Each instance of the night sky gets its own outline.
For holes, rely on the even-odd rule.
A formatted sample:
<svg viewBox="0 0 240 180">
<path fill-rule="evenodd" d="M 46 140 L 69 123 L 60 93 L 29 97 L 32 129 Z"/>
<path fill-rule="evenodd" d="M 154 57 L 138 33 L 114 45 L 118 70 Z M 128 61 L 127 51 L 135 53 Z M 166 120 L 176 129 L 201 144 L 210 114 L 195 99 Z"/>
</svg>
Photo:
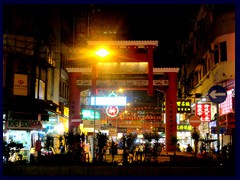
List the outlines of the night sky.
<svg viewBox="0 0 240 180">
<path fill-rule="evenodd" d="M 154 52 L 154 67 L 180 67 L 184 61 L 181 55 L 181 43 L 187 41 L 190 32 L 193 25 L 197 10 L 200 4 L 128 4 L 94 4 L 95 8 L 95 17 L 97 21 L 92 22 L 96 28 L 94 33 L 98 33 L 102 30 L 106 29 L 107 31 L 110 26 L 113 29 L 117 30 L 118 34 L 117 33 L 118 40 L 158 40 L 159 44 L 157 48 Z M 81 7 L 81 3 L 77 4 L 78 5 L 73 5 L 74 7 L 80 5 Z M 91 40 L 100 40 L 95 38 L 94 38 Z M 43 20 L 45 18 L 40 18 Z"/>
<path fill-rule="evenodd" d="M 123 40 L 159 40 L 159 47 L 155 50 L 154 59 L 154 67 L 177 67 L 181 66 L 182 61 L 179 55 L 178 43 L 187 39 L 189 34 L 190 30 L 194 17 L 195 10 L 198 5 L 188 4 L 177 4 L 130 4 L 100 5 L 96 4 L 96 10 L 102 14 L 106 14 L 103 19 L 112 19 L 113 24 L 115 23 L 117 27 L 120 24 L 126 23 L 126 27 L 122 30 L 124 35 L 120 37 Z"/>
</svg>

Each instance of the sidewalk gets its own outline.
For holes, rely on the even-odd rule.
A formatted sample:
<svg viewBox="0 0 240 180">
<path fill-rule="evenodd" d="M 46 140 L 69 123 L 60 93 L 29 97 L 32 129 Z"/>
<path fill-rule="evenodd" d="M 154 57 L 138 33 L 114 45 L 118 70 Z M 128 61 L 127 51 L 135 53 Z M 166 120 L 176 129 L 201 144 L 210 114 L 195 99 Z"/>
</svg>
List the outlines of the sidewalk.
<svg viewBox="0 0 240 180">
<path fill-rule="evenodd" d="M 156 158 L 157 162 L 160 163 L 165 162 L 169 162 L 174 155 L 174 152 L 164 152 L 157 156 L 158 157 L 152 156 L 154 155 L 148 156 L 143 156 L 142 162 L 143 162 L 147 159 L 151 161 L 149 162 L 154 162 Z M 177 152 L 175 153 L 176 157 L 190 157 L 188 158 L 194 157 L 194 154 L 183 152 Z M 123 159 L 122 160 L 123 155 L 122 154 L 118 154 L 114 156 L 114 160 L 113 162 L 122 163 Z M 112 156 L 111 154 L 106 154 L 105 157 L 106 157 L 105 162 L 112 162 Z M 140 158 L 137 159 L 139 160 L 133 159 L 133 162 L 140 162 Z"/>
</svg>

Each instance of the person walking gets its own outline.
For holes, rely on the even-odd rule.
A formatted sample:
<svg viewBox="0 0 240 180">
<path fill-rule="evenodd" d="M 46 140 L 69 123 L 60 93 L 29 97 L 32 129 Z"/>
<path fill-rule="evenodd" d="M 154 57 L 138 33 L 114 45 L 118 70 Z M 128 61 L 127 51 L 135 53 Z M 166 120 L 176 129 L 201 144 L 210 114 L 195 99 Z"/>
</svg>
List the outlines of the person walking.
<svg viewBox="0 0 240 180">
<path fill-rule="evenodd" d="M 193 150 L 193 149 L 189 143 L 186 149 L 186 152 L 191 153 L 195 152 Z"/>
<path fill-rule="evenodd" d="M 181 144 L 177 143 L 177 150 L 176 148 L 177 152 L 181 152 L 180 145 Z"/>
<path fill-rule="evenodd" d="M 114 157 L 117 153 L 117 142 L 116 144 L 113 140 L 111 146 L 112 162 L 114 161 Z"/>
<path fill-rule="evenodd" d="M 134 150 L 134 160 L 137 161 L 138 161 L 139 150 L 139 146 L 137 144 Z"/>
<path fill-rule="evenodd" d="M 139 149 L 138 152 L 139 150 L 140 161 L 141 163 L 143 159 L 144 145 L 142 144 L 139 145 Z"/>
<path fill-rule="evenodd" d="M 65 148 L 63 144 L 64 143 L 60 143 L 59 150 L 60 150 L 60 154 L 64 154 L 65 152 Z"/>
<path fill-rule="evenodd" d="M 35 144 L 35 148 L 36 154 L 35 152 L 36 160 L 37 162 L 41 161 L 41 148 L 42 150 L 41 142 L 41 138 L 38 138 L 38 140 L 36 140 Z"/>
</svg>

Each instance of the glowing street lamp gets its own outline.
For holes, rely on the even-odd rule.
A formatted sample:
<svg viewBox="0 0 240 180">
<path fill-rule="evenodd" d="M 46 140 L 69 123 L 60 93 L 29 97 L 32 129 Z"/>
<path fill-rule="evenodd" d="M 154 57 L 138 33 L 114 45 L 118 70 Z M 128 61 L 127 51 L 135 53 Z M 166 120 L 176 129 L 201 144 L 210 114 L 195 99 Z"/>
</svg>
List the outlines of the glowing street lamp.
<svg viewBox="0 0 240 180">
<path fill-rule="evenodd" d="M 105 49 L 102 48 L 98 50 L 95 54 L 100 57 L 107 57 L 105 56 L 109 55 L 109 51 L 108 51 Z"/>
</svg>

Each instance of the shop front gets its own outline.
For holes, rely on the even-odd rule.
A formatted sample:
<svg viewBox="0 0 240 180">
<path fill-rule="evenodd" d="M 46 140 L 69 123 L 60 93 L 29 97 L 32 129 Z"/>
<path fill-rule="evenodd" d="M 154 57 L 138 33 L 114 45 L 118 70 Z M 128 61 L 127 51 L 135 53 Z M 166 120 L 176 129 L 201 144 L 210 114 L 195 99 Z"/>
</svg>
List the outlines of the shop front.
<svg viewBox="0 0 240 180">
<path fill-rule="evenodd" d="M 15 119 L 4 121 L 3 132 L 3 139 L 7 148 L 9 148 L 9 151 L 6 156 L 7 157 L 6 161 L 14 162 L 21 159 L 18 158 L 20 155 L 22 160 L 29 162 L 36 159 L 37 154 L 36 147 L 36 143 L 39 139 L 41 147 L 40 149 L 41 155 L 46 155 L 47 150 L 51 150 L 51 154 L 60 153 L 59 146 L 60 148 L 60 136 L 63 136 L 65 132 L 67 132 L 68 123 L 68 119 L 57 115 L 49 115 L 49 121 L 27 120 L 19 119 Z M 47 143 L 49 136 L 52 140 L 50 146 L 46 151 Z"/>
<path fill-rule="evenodd" d="M 5 126 L 4 135 L 4 139 L 3 139 L 6 144 L 6 146 L 8 149 L 9 153 L 4 155 L 7 157 L 6 161 L 9 161 L 14 162 L 21 159 L 26 161 L 30 161 L 31 148 L 35 146 L 35 142 L 33 138 L 32 137 L 32 131 L 39 131 L 42 129 L 42 125 L 40 121 L 34 120 L 18 120 L 16 119 L 7 121 L 7 130 Z"/>
<path fill-rule="evenodd" d="M 182 123 L 177 125 L 177 135 L 178 143 L 180 144 L 180 148 L 181 152 L 186 152 L 186 148 L 188 144 L 192 145 L 191 134 L 192 129 L 193 129 L 191 125 L 189 124 L 184 123 L 184 124 Z"/>
</svg>

